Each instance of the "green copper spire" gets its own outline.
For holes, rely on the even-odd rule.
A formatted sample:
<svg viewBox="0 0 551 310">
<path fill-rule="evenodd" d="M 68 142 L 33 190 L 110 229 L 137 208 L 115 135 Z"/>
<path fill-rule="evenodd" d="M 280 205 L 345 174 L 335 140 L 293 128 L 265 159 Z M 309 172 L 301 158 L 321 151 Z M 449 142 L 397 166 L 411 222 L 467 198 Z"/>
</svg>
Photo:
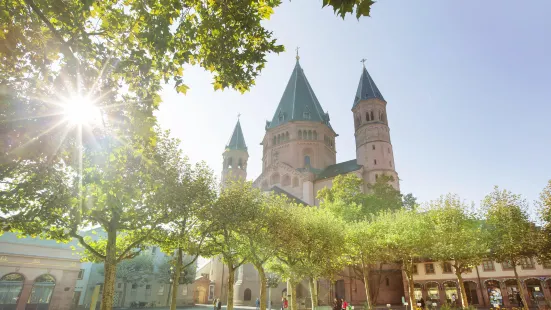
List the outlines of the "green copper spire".
<svg viewBox="0 0 551 310">
<path fill-rule="evenodd" d="M 291 121 L 305 121 L 320 122 L 325 124 L 331 128 L 329 121 L 329 115 L 324 112 L 309 83 L 299 62 L 298 51 L 296 64 L 274 115 L 271 122 L 267 122 L 266 126 L 266 130 L 273 128 Z"/>
<path fill-rule="evenodd" d="M 231 137 L 227 145 L 226 144 L 226 149 L 235 150 L 242 150 L 247 151 L 247 147 L 244 138 L 239 119 L 238 120 Z"/>
<path fill-rule="evenodd" d="M 354 101 L 353 108 L 357 105 L 360 101 L 370 99 L 377 98 L 386 102 L 378 88 L 366 69 L 365 64 L 365 59 L 362 59 L 363 64 L 364 63 L 361 77 L 359 83 Z"/>
</svg>

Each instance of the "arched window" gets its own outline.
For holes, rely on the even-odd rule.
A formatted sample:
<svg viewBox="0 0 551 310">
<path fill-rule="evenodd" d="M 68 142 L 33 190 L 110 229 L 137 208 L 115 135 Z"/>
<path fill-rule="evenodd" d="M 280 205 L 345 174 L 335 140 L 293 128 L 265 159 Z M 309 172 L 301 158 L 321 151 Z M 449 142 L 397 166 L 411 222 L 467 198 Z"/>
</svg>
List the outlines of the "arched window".
<svg viewBox="0 0 551 310">
<path fill-rule="evenodd" d="M 281 136 L 279 133 L 277 136 L 277 144 L 280 144 L 281 142 Z"/>
<path fill-rule="evenodd" d="M 285 137 L 286 135 L 286 141 L 290 140 L 289 139 L 289 132 L 286 132 Z"/>
<path fill-rule="evenodd" d="M 308 140 L 312 140 L 312 130 L 309 130 L 308 133 Z"/>
<path fill-rule="evenodd" d="M 313 134 L 313 140 L 317 140 L 317 133 L 314 129 Z"/>
<path fill-rule="evenodd" d="M 243 169 L 243 163 L 242 158 L 239 158 L 238 163 L 238 167 L 239 169 Z"/>
<path fill-rule="evenodd" d="M 270 179 L 271 179 L 271 183 L 272 185 L 275 184 L 279 184 L 280 182 L 280 177 L 279 172 L 278 174 L 277 172 L 273 174 Z"/>
<path fill-rule="evenodd" d="M 289 175 L 284 175 L 282 179 L 282 186 L 290 186 L 291 184 L 291 179 Z"/>
<path fill-rule="evenodd" d="M 21 293 L 23 286 L 24 281 L 24 277 L 20 274 L 16 273 L 9 273 L 0 278 L 0 309 L 15 309 Z"/>
<path fill-rule="evenodd" d="M 276 145 L 276 136 L 273 136 L 273 145 Z"/>
<path fill-rule="evenodd" d="M 298 139 L 302 139 L 302 132 L 300 129 L 298 132 Z"/>
<path fill-rule="evenodd" d="M 45 274 L 38 277 L 33 285 L 29 299 L 27 303 L 27 309 L 34 309 L 47 310 L 55 287 L 56 282 L 52 275 Z"/>
<path fill-rule="evenodd" d="M 360 119 L 361 118 L 357 117 L 355 119 L 355 126 L 357 129 L 360 125 Z"/>
<path fill-rule="evenodd" d="M 232 158 L 230 156 L 227 161 L 227 168 L 233 168 Z"/>
<path fill-rule="evenodd" d="M 373 121 L 374 119 L 374 115 L 372 110 L 370 113 L 370 120 Z"/>
<path fill-rule="evenodd" d="M 377 165 L 377 161 L 378 160 L 374 159 L 374 165 Z"/>
<path fill-rule="evenodd" d="M 306 155 L 304 158 L 304 163 L 305 167 L 309 167 L 310 165 L 310 156 Z"/>
<path fill-rule="evenodd" d="M 298 187 L 299 183 L 298 177 L 294 177 L 292 181 L 292 186 L 294 187 Z"/>
<path fill-rule="evenodd" d="M 370 121 L 369 112 L 366 112 L 366 117 L 365 115 L 366 121 L 370 122 L 368 121 Z"/>
<path fill-rule="evenodd" d="M 385 113 L 381 113 L 381 120 L 386 123 L 386 117 Z"/>
<path fill-rule="evenodd" d="M 245 288 L 244 295 L 244 301 L 251 301 L 251 291 L 248 287 L 246 290 Z"/>
</svg>

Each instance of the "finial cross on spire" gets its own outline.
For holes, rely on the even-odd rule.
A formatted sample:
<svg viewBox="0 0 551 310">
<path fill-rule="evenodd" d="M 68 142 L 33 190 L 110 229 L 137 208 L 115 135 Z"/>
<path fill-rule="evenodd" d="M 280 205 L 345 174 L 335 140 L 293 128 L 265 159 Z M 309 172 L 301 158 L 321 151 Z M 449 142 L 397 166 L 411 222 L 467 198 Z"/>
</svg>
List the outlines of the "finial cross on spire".
<svg viewBox="0 0 551 310">
<path fill-rule="evenodd" d="M 368 60 L 364 58 L 362 59 L 361 60 L 361 61 L 363 65 L 364 69 L 365 67 L 365 62 Z"/>
<path fill-rule="evenodd" d="M 297 61 L 300 59 L 299 52 L 300 47 L 298 45 L 295 50 L 296 50 L 296 57 Z"/>
<path fill-rule="evenodd" d="M 242 113 L 239 113 L 237 115 L 239 121 L 241 114 Z"/>
</svg>

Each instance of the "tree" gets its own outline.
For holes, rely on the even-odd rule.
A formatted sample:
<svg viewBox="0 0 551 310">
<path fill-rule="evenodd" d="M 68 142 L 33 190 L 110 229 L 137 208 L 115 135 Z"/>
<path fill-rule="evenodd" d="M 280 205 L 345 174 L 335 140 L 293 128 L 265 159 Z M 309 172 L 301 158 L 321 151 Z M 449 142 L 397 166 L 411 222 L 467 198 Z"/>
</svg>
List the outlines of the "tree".
<svg viewBox="0 0 551 310">
<path fill-rule="evenodd" d="M 128 283 L 135 284 L 142 286 L 150 281 L 154 271 L 154 265 L 152 257 L 149 255 L 139 255 L 131 259 L 121 261 L 116 267 L 116 279 L 123 282 L 123 288 L 122 305 L 125 306 L 125 301 Z M 105 268 L 101 268 L 97 270 L 99 274 L 105 276 Z"/>
<path fill-rule="evenodd" d="M 171 155 L 174 159 L 170 170 L 175 174 L 165 180 L 159 194 L 164 196 L 165 205 L 170 211 L 170 220 L 152 236 L 152 242 L 160 245 L 164 253 L 175 253 L 174 266 L 174 278 L 172 282 L 172 291 L 177 293 L 180 282 L 180 274 L 195 262 L 200 253 L 203 242 L 209 228 L 208 223 L 205 218 L 208 214 L 209 206 L 214 202 L 216 195 L 216 184 L 212 171 L 203 163 L 199 163 L 194 166 L 190 165 L 187 158 L 183 157 L 177 147 L 179 141 L 173 140 L 174 148 L 169 148 L 178 153 Z M 171 310 L 176 310 L 176 294 L 172 294 L 170 305 Z M 183 263 L 183 253 L 194 255 L 193 259 Z"/>
<path fill-rule="evenodd" d="M 518 275 L 517 266 L 522 265 L 524 260 L 531 260 L 536 254 L 536 247 L 534 241 L 536 237 L 536 231 L 534 226 L 530 221 L 526 212 L 528 206 L 525 200 L 520 196 L 512 193 L 506 190 L 501 190 L 496 186 L 494 191 L 485 197 L 482 203 L 485 213 L 485 221 L 486 225 L 485 230 L 491 251 L 491 256 L 499 262 L 510 264 L 514 272 L 524 309 L 528 309 L 523 287 Z"/>
<path fill-rule="evenodd" d="M 363 180 L 354 174 L 345 174 L 335 177 L 331 188 L 324 188 L 318 192 L 318 198 L 321 202 L 320 207 L 329 209 L 333 213 L 348 222 L 362 220 L 383 210 L 397 210 L 402 208 L 403 205 L 401 193 L 391 185 L 393 178 L 389 176 L 381 175 L 374 184 L 369 184 L 365 185 Z M 363 188 L 367 189 L 365 194 Z"/>
<path fill-rule="evenodd" d="M 383 236 L 382 241 L 387 250 L 389 257 L 389 261 L 399 262 L 404 273 L 405 273 L 408 285 L 409 300 L 409 304 L 414 310 L 415 304 L 414 295 L 413 268 L 413 264 L 417 261 L 430 255 L 427 251 L 432 243 L 432 238 L 433 234 L 432 229 L 425 213 L 420 213 L 414 210 L 399 210 L 394 212 L 383 212 L 378 215 L 375 221 L 383 230 Z"/>
<path fill-rule="evenodd" d="M 222 189 L 217 200 L 209 208 L 207 212 L 211 228 L 208 234 L 209 238 L 207 248 L 210 255 L 220 255 L 222 260 L 228 266 L 228 285 L 227 310 L 233 310 L 233 297 L 235 278 L 235 271 L 246 262 L 246 250 L 248 243 L 241 234 L 242 228 L 248 225 L 252 225 L 254 220 L 251 216 L 256 214 L 257 209 L 261 207 L 262 203 L 261 196 L 259 189 L 253 188 L 251 182 L 236 181 L 226 184 L 226 187 Z"/>
<path fill-rule="evenodd" d="M 348 225 L 346 231 L 346 246 L 347 250 L 345 255 L 347 255 L 352 266 L 354 266 L 354 270 L 359 276 L 364 285 L 367 305 L 371 310 L 376 301 L 371 292 L 369 282 L 372 266 L 374 263 L 386 261 L 384 244 L 381 241 L 383 232 L 385 228 L 379 226 L 380 222 L 375 221 L 373 222 L 365 220 Z"/>
<path fill-rule="evenodd" d="M 180 252 L 176 252 L 176 257 L 165 257 L 164 261 L 158 266 L 158 270 L 155 274 L 155 279 L 160 283 L 170 285 L 169 293 L 168 295 L 166 304 L 171 306 L 176 304 L 175 300 L 177 295 L 179 284 L 189 284 L 194 283 L 196 271 L 196 263 L 197 256 L 194 257 L 188 256 L 181 257 Z"/>
<path fill-rule="evenodd" d="M 429 203 L 430 208 L 428 212 L 433 230 L 434 242 L 430 248 L 431 253 L 430 257 L 443 263 L 450 263 L 453 268 L 458 281 L 462 305 L 464 308 L 469 307 L 462 274 L 469 272 L 481 263 L 484 258 L 488 256 L 489 252 L 489 248 L 482 231 L 482 222 L 475 217 L 474 214 L 468 211 L 468 206 L 464 204 L 457 195 L 449 194 Z"/>
<path fill-rule="evenodd" d="M 6 187 L 1 199 L 2 213 L 7 214 L 12 230 L 39 235 L 58 240 L 67 240 L 75 237 L 84 248 L 85 259 L 104 263 L 105 269 L 104 288 L 102 298 L 102 310 L 112 309 L 116 265 L 120 262 L 135 256 L 158 227 L 169 219 L 169 211 L 166 207 L 166 199 L 160 189 L 174 173 L 172 171 L 176 144 L 168 137 L 168 133 L 158 133 L 155 144 L 140 144 L 141 140 L 111 141 L 108 137 L 99 141 L 99 146 L 80 147 L 81 162 L 78 170 L 57 166 L 52 167 L 58 179 L 46 179 L 39 188 L 18 181 Z M 82 233 L 83 228 L 90 227 L 99 227 L 105 231 L 106 237 L 94 240 Z"/>
<path fill-rule="evenodd" d="M 239 228 L 239 233 L 244 244 L 242 248 L 242 256 L 255 267 L 259 274 L 260 282 L 260 309 L 265 310 L 267 302 L 266 290 L 270 285 L 269 280 L 266 275 L 266 265 L 267 261 L 273 258 L 276 250 L 272 243 L 279 233 L 279 219 L 278 214 L 287 203 L 287 198 L 284 196 L 270 194 L 266 195 L 256 190 L 251 193 L 258 196 L 254 200 L 257 207 L 249 209 L 249 218 L 246 223 Z M 238 183 L 233 186 L 244 186 L 241 190 L 250 190 L 247 183 Z"/>
<path fill-rule="evenodd" d="M 540 194 L 540 198 L 538 202 L 539 207 L 539 211 L 543 224 L 539 234 L 538 250 L 540 263 L 547 262 L 551 261 L 551 180 L 549 180 L 547 185 Z"/>
<path fill-rule="evenodd" d="M 297 310 L 296 289 L 299 282 L 307 278 L 309 282 L 313 308 L 317 307 L 317 280 L 322 277 L 332 279 L 344 266 L 344 261 L 341 256 L 334 254 L 342 251 L 344 240 L 344 222 L 326 210 L 291 204 L 279 213 L 280 217 L 278 228 L 279 234 L 272 244 L 276 250 L 275 258 L 269 262 L 269 268 L 283 279 L 287 279 L 290 289 L 292 310 Z"/>
</svg>

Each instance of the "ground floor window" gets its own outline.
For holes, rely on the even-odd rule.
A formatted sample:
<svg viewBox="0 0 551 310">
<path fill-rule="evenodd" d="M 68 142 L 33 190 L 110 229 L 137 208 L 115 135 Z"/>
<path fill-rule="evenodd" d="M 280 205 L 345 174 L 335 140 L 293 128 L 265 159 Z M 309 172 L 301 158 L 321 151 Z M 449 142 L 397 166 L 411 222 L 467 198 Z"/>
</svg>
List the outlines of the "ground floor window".
<svg viewBox="0 0 551 310">
<path fill-rule="evenodd" d="M 440 299 L 439 294 L 439 287 L 438 283 L 434 282 L 430 282 L 425 285 L 426 287 L 428 297 L 428 301 L 435 303 L 439 303 Z"/>
<path fill-rule="evenodd" d="M 50 301 L 56 284 L 55 279 L 50 274 L 45 274 L 38 277 L 35 281 L 31 290 L 31 294 L 27 303 L 26 310 L 48 310 Z"/>
<path fill-rule="evenodd" d="M 3 276 L 0 280 L 0 309 L 15 310 L 18 301 L 22 290 L 24 281 L 24 277 L 20 274 L 16 273 L 11 273 Z"/>
<path fill-rule="evenodd" d="M 423 296 L 422 293 L 422 285 L 418 283 L 415 283 L 414 286 L 414 292 L 415 300 L 419 303 Z"/>
<path fill-rule="evenodd" d="M 443 284 L 446 297 L 446 301 L 450 304 L 455 304 L 457 305 L 458 300 L 457 287 L 455 282 L 447 282 Z"/>
<path fill-rule="evenodd" d="M 208 300 L 213 300 L 214 298 L 214 285 L 210 285 L 209 287 L 208 296 Z"/>
</svg>

